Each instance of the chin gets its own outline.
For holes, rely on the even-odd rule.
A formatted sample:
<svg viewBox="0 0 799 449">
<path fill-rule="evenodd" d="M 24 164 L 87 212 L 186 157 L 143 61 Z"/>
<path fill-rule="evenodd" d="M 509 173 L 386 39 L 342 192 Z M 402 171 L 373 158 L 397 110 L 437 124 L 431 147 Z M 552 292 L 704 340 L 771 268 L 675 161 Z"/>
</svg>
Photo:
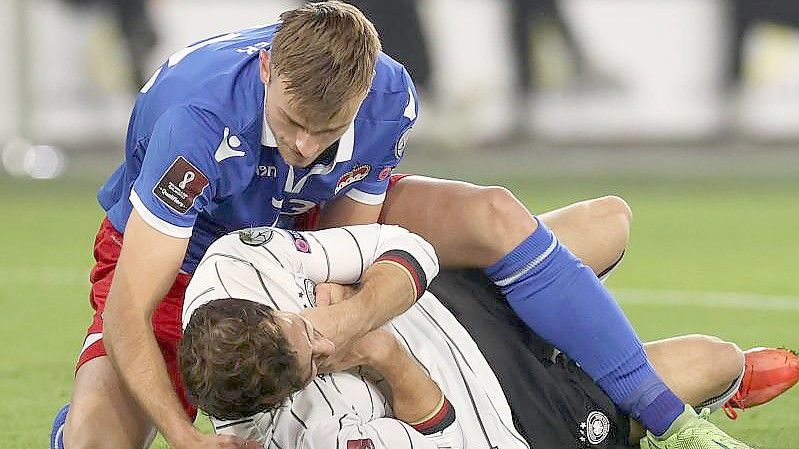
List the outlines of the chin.
<svg viewBox="0 0 799 449">
<path fill-rule="evenodd" d="M 286 161 L 288 164 L 298 168 L 306 168 L 314 161 L 298 160 L 293 160 L 291 161 Z"/>
</svg>

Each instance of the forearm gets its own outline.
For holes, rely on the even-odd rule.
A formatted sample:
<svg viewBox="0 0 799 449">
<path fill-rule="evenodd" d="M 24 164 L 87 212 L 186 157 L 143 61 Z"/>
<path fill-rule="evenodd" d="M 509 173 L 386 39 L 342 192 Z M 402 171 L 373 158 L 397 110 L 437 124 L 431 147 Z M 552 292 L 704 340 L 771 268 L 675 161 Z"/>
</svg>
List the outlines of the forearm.
<svg viewBox="0 0 799 449">
<path fill-rule="evenodd" d="M 110 308 L 106 310 L 104 342 L 110 358 L 117 372 L 139 405 L 169 442 L 176 446 L 187 447 L 180 442 L 185 441 L 195 433 L 190 420 L 186 415 L 172 386 L 148 317 Z"/>
<path fill-rule="evenodd" d="M 342 303 L 347 309 L 349 321 L 360 322 L 363 329 L 364 334 L 381 326 L 391 319 L 403 313 L 414 304 L 417 298 L 417 293 L 414 284 L 407 271 L 390 263 L 376 263 L 366 271 L 363 280 L 355 294 L 350 301 Z"/>
<path fill-rule="evenodd" d="M 123 245 L 106 304 L 104 315 L 105 326 L 104 341 L 110 358 L 117 372 L 132 396 L 173 447 L 193 447 L 195 440 L 202 435 L 193 428 L 174 391 L 155 337 L 151 321 L 153 312 L 174 281 L 189 240 L 168 237 L 149 227 L 134 210 L 127 223 Z"/>
<path fill-rule="evenodd" d="M 303 313 L 322 333 L 336 344 L 338 349 L 342 349 L 369 332 L 381 326 L 394 317 L 406 311 L 416 300 L 416 288 L 407 270 L 391 263 L 376 263 L 367 269 L 354 295 L 347 300 L 329 307 L 306 309 Z"/>
<path fill-rule="evenodd" d="M 440 388 L 428 375 L 421 365 L 406 351 L 397 342 L 392 350 L 369 361 L 369 365 L 384 378 L 390 389 L 391 403 L 394 417 L 412 425 L 426 420 L 440 410 L 443 404 L 444 396 Z"/>
</svg>

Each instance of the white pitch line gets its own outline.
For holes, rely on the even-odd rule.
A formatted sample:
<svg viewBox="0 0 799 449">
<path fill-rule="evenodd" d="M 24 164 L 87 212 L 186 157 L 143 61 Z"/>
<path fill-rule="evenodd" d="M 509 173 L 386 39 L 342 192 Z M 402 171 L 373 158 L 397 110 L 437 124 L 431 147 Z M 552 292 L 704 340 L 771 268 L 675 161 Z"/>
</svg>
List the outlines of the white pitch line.
<svg viewBox="0 0 799 449">
<path fill-rule="evenodd" d="M 621 304 L 663 305 L 674 306 L 693 306 L 717 308 L 727 308 L 751 310 L 790 311 L 799 311 L 799 296 L 786 296 L 723 292 L 680 291 L 637 289 L 610 289 Z"/>
<path fill-rule="evenodd" d="M 89 268 L 69 268 L 61 266 L 41 266 L 37 267 L 23 266 L 14 267 L 6 266 L 0 266 L 0 286 L 26 285 L 47 286 L 89 286 Z"/>
<path fill-rule="evenodd" d="M 799 296 L 787 296 L 724 292 L 681 291 L 646 289 L 610 289 L 621 304 L 673 306 L 693 306 L 715 308 L 725 308 L 749 310 L 787 311 L 799 311 Z M 13 267 L 0 265 L 0 286 L 28 285 L 47 286 L 89 286 L 89 268 L 69 268 L 61 266 L 45 267 L 27 267 L 23 266 Z"/>
</svg>

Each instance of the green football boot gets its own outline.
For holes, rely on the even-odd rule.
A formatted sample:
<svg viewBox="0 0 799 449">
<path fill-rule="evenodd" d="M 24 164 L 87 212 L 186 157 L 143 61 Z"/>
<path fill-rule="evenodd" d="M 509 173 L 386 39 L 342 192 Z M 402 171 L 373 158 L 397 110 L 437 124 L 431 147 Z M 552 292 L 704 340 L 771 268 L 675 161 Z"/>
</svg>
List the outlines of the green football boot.
<svg viewBox="0 0 799 449">
<path fill-rule="evenodd" d="M 676 419 L 664 436 L 658 437 L 647 431 L 646 441 L 650 449 L 752 449 L 751 447 L 731 437 L 708 420 L 710 409 L 704 408 L 698 416 L 691 406 L 686 405 L 685 411 Z"/>
</svg>

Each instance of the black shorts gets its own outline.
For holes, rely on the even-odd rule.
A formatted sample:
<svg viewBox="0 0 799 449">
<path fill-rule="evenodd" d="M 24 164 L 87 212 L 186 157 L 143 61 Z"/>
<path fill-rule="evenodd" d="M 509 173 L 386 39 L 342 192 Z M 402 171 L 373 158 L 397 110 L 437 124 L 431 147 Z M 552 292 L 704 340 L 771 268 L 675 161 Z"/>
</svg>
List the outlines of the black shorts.
<svg viewBox="0 0 799 449">
<path fill-rule="evenodd" d="M 554 347 L 530 331 L 519 319 L 493 284 L 478 270 L 443 270 L 429 289 L 455 316 L 475 340 L 496 375 L 509 402 L 516 427 L 534 449 L 630 448 L 628 437 L 630 428 L 629 419 L 616 408 L 608 396 L 574 363 L 561 354 L 555 356 Z"/>
</svg>

